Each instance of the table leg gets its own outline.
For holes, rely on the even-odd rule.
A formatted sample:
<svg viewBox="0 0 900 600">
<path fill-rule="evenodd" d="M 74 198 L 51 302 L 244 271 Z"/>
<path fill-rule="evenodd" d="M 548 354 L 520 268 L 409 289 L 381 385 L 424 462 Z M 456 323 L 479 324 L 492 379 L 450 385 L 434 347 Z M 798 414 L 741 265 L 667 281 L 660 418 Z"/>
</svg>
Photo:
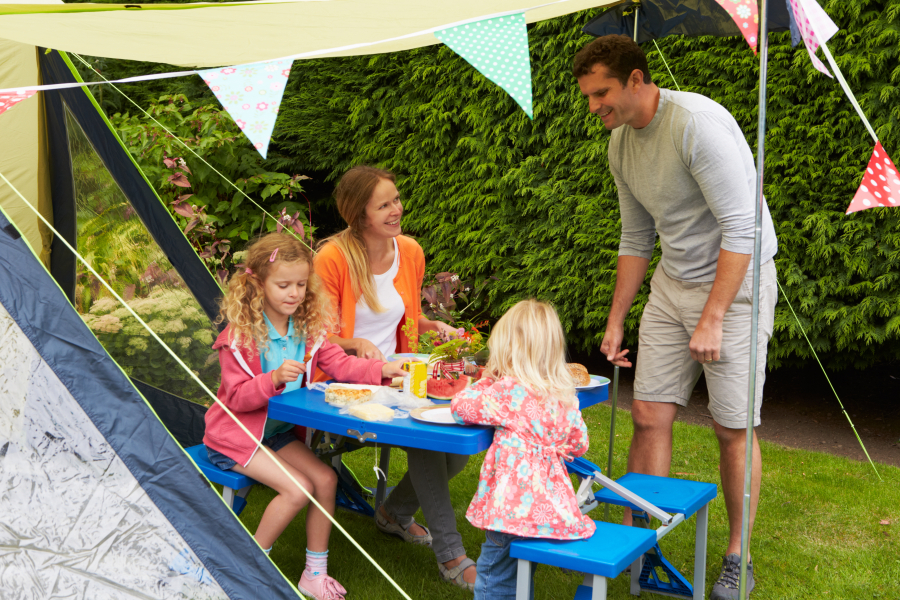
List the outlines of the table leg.
<svg viewBox="0 0 900 600">
<path fill-rule="evenodd" d="M 389 473 L 390 453 L 390 446 L 382 446 L 379 462 L 379 468 L 384 474 L 384 479 L 378 476 L 374 505 L 376 513 L 384 501 L 386 495 L 387 479 Z"/>
<path fill-rule="evenodd" d="M 599 575 L 593 575 L 592 590 L 591 600 L 606 600 L 607 596 L 607 578 Z"/>
<path fill-rule="evenodd" d="M 630 588 L 630 593 L 636 596 L 640 596 L 641 591 L 640 582 L 640 577 L 643 565 L 644 556 L 642 553 L 631 565 Z"/>
<path fill-rule="evenodd" d="M 533 565 L 530 560 L 518 559 L 516 596 L 516 600 L 530 600 L 531 594 L 531 589 L 533 585 L 532 572 Z"/>
<path fill-rule="evenodd" d="M 705 584 L 707 549 L 708 523 L 708 503 L 696 512 L 695 560 L 693 587 L 694 591 L 693 600 L 703 600 L 705 592 Z"/>
</svg>

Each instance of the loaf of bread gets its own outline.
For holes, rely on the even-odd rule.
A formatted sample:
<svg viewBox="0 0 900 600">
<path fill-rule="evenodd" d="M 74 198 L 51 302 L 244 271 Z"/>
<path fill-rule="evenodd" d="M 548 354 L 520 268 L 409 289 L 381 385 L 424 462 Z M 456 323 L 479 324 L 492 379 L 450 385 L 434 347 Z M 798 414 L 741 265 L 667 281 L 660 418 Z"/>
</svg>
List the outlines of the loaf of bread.
<svg viewBox="0 0 900 600">
<path fill-rule="evenodd" d="M 371 401 L 373 391 L 371 389 L 347 384 L 330 384 L 326 390 L 325 395 L 325 401 L 333 406 L 340 407 L 351 406 Z"/>
<path fill-rule="evenodd" d="M 371 402 L 362 405 L 354 406 L 348 409 L 348 414 L 366 421 L 375 421 L 388 422 L 394 419 L 395 414 L 393 409 L 378 403 Z"/>
<path fill-rule="evenodd" d="M 591 380 L 587 370 L 583 365 L 576 363 L 567 363 L 566 367 L 574 379 L 576 386 L 585 386 L 590 384 Z"/>
</svg>

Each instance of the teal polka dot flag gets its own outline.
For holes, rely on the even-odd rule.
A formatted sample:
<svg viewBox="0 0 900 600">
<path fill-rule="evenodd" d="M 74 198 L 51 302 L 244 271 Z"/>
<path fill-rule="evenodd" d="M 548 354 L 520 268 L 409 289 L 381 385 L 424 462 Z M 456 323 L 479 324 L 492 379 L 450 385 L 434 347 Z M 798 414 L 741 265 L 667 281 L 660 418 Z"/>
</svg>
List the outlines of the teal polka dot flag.
<svg viewBox="0 0 900 600">
<path fill-rule="evenodd" d="M 522 108 L 529 117 L 533 119 L 532 92 L 532 84 L 528 37 L 524 13 L 511 15 L 489 19 L 436 31 L 434 35 L 468 62 L 489 79 L 505 90 Z"/>
</svg>

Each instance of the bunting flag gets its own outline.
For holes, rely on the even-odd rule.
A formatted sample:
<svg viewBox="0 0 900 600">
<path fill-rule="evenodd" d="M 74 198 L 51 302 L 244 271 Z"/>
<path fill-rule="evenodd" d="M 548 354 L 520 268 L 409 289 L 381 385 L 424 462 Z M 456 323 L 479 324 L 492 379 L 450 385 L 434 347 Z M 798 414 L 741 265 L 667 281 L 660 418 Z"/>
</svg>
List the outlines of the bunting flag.
<svg viewBox="0 0 900 600">
<path fill-rule="evenodd" d="M 281 101 L 293 61 L 289 59 L 197 71 L 241 130 L 261 155 L 265 159 Z"/>
<path fill-rule="evenodd" d="M 825 44 L 839 29 L 821 7 L 816 0 L 789 0 L 793 15 L 812 62 L 815 68 L 826 75 L 832 77 L 825 65 L 815 56 L 820 45 Z"/>
<path fill-rule="evenodd" d="M 757 49 L 758 41 L 759 19 L 758 8 L 756 0 L 715 0 L 731 17 L 737 25 L 741 33 L 755 54 Z"/>
<path fill-rule="evenodd" d="M 531 68 L 527 33 L 524 12 L 511 15 L 489 19 L 436 31 L 434 35 L 468 62 L 489 79 L 507 92 L 521 107 L 529 117 L 533 119 Z"/>
<path fill-rule="evenodd" d="M 13 92 L 8 92 L 0 94 L 0 115 L 15 106 L 16 104 L 29 98 L 35 94 L 37 90 L 24 89 Z"/>
<path fill-rule="evenodd" d="M 846 212 L 847 214 L 879 206 L 890 207 L 900 206 L 900 176 L 896 167 L 883 148 L 880 142 L 876 142 L 875 148 L 864 175 L 860 186 Z"/>
</svg>

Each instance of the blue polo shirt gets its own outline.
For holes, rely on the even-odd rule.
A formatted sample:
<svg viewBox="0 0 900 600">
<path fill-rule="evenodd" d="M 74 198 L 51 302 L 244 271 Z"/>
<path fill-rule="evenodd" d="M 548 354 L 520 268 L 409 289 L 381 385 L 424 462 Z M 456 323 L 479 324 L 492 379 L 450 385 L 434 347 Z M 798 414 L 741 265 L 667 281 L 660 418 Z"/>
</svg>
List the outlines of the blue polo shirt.
<svg viewBox="0 0 900 600">
<path fill-rule="evenodd" d="M 266 315 L 263 314 L 268 331 L 269 342 L 268 347 L 260 349 L 261 368 L 264 373 L 268 373 L 280 367 L 284 361 L 288 359 L 303 362 L 306 350 L 306 343 L 305 336 L 298 342 L 294 335 L 294 326 L 293 317 L 289 318 L 287 333 L 283 336 L 277 332 Z M 267 438 L 279 433 L 290 431 L 295 425 L 279 420 L 267 419 L 263 437 Z M 296 381 L 287 383 L 282 393 L 295 390 L 301 387 L 302 376 Z"/>
</svg>

